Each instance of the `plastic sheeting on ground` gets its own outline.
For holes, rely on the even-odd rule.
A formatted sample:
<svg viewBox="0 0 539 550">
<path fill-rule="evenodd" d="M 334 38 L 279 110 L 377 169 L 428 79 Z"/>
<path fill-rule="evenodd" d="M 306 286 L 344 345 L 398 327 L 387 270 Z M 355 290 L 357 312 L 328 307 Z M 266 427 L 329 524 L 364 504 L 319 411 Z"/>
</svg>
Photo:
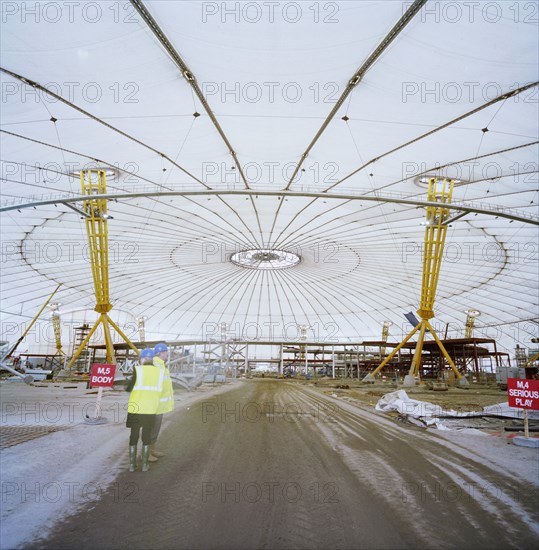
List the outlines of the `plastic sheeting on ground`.
<svg viewBox="0 0 539 550">
<path fill-rule="evenodd" d="M 439 420 L 439 418 L 464 417 L 483 417 L 487 416 L 523 419 L 523 409 L 509 407 L 508 403 L 501 403 L 485 407 L 482 412 L 478 411 L 470 411 L 466 412 L 447 409 L 432 403 L 411 399 L 403 389 L 383 395 L 376 405 L 375 410 L 382 412 L 386 412 L 395 411 L 406 417 L 411 423 L 422 426 L 431 426 L 441 429 L 450 429 Z M 528 419 L 539 419 L 539 411 L 530 411 L 528 413 Z"/>
</svg>

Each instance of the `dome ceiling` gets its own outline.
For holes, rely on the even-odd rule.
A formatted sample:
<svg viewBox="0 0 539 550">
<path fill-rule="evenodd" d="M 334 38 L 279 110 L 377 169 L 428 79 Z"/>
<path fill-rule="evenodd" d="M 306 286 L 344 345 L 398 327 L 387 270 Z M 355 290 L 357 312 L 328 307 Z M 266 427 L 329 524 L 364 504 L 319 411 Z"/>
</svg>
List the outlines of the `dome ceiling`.
<svg viewBox="0 0 539 550">
<path fill-rule="evenodd" d="M 398 339 L 410 328 L 403 315 L 419 306 L 427 177 L 435 175 L 455 178 L 453 220 L 449 229 L 435 307 L 435 325 L 452 336 L 463 336 L 466 308 L 481 311 L 475 335 L 497 338 L 504 349 L 527 344 L 538 334 L 538 48 L 537 17 L 508 3 L 458 3 L 340 2 L 301 3 L 169 2 L 147 0 L 143 2 L 82 2 L 74 4 L 42 3 L 33 15 L 27 4 L 3 6 L 1 80 L 2 254 L 2 337 L 14 341 L 58 283 L 63 283 L 57 297 L 66 313 L 93 308 L 94 300 L 84 221 L 72 207 L 81 208 L 79 170 L 98 167 L 106 169 L 109 195 L 110 295 L 123 327 L 145 315 L 147 338 L 204 338 L 218 333 L 217 324 L 225 322 L 237 338 L 296 338 L 298 325 L 307 325 L 310 338 L 331 341 L 379 339 L 383 320 L 393 321 L 390 339 Z"/>
</svg>

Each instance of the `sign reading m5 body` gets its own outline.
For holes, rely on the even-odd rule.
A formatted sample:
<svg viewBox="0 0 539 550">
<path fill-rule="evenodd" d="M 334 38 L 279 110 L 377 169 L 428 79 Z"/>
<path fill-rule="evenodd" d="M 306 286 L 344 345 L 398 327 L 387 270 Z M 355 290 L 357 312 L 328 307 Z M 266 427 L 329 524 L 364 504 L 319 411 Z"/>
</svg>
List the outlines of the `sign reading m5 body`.
<svg viewBox="0 0 539 550">
<path fill-rule="evenodd" d="M 93 364 L 92 367 L 90 381 L 90 387 L 112 387 L 114 383 L 115 367 L 117 366 L 113 364 Z"/>
<path fill-rule="evenodd" d="M 509 378 L 507 379 L 508 399 L 508 403 L 510 407 L 522 408 L 524 409 L 539 410 L 539 380 L 533 380 Z"/>
</svg>

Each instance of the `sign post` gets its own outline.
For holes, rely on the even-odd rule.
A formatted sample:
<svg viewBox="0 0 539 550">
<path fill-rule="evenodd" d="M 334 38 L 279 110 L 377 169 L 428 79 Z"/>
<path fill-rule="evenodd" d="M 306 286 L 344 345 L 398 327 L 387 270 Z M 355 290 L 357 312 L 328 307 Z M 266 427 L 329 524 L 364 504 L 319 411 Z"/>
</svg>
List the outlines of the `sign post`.
<svg viewBox="0 0 539 550">
<path fill-rule="evenodd" d="M 524 431 L 526 440 L 529 440 L 528 410 L 539 410 L 539 380 L 535 380 L 507 378 L 508 404 L 511 407 L 519 408 L 523 409 Z"/>
<path fill-rule="evenodd" d="M 112 364 L 93 364 L 92 366 L 90 380 L 90 387 L 98 387 L 98 392 L 94 420 L 102 419 L 101 412 L 101 403 L 103 391 L 103 387 L 112 387 L 114 383 L 114 378 L 116 365 Z"/>
</svg>

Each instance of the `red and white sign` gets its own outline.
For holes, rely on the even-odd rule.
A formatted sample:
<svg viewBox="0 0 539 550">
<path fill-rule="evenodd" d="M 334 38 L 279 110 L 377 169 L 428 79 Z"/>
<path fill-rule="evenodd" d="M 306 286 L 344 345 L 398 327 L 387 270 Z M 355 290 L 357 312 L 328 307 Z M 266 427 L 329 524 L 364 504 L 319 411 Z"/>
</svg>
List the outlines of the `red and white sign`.
<svg viewBox="0 0 539 550">
<path fill-rule="evenodd" d="M 518 379 L 512 378 L 507 378 L 508 400 L 509 407 L 523 408 L 524 409 L 539 410 L 539 380 Z"/>
<path fill-rule="evenodd" d="M 93 364 L 91 369 L 90 384 L 91 387 L 112 387 L 114 383 L 114 378 L 116 365 L 112 364 Z"/>
</svg>

